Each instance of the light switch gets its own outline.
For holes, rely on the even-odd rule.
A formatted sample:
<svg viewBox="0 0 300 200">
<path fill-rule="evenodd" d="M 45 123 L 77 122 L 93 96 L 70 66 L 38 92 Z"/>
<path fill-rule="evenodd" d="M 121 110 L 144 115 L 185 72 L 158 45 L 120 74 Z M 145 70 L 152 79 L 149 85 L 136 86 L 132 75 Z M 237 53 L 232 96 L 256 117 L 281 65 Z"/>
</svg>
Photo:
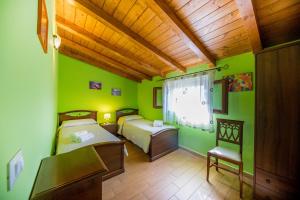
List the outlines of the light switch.
<svg viewBox="0 0 300 200">
<path fill-rule="evenodd" d="M 21 150 L 20 149 L 10 161 L 9 160 L 8 167 L 8 190 L 12 190 L 14 184 L 17 178 L 20 174 L 24 167 L 24 162 L 23 155 Z"/>
</svg>

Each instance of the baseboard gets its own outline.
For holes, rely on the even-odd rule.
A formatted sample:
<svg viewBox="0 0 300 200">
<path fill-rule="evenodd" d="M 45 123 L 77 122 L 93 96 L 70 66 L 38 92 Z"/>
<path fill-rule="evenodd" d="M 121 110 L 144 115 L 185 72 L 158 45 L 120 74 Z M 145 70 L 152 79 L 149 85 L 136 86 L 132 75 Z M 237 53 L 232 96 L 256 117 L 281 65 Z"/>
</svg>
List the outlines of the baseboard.
<svg viewBox="0 0 300 200">
<path fill-rule="evenodd" d="M 181 145 L 179 145 L 179 148 L 189 152 L 198 157 L 202 158 L 206 160 L 207 158 L 207 156 L 195 151 L 195 150 L 189 148 Z M 244 171 L 243 174 L 244 177 L 248 179 L 247 180 L 246 182 L 252 186 L 253 186 L 253 175 L 249 173 Z M 233 171 L 237 171 L 237 169 L 233 167 L 223 163 L 219 163 L 220 166 L 223 167 L 227 168 Z"/>
</svg>

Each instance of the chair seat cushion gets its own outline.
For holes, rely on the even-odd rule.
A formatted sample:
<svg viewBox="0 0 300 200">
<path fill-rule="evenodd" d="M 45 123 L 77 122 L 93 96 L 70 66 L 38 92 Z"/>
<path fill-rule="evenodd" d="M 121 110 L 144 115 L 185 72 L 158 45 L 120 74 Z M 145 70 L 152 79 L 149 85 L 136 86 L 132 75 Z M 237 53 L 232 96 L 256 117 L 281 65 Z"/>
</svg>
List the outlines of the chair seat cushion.
<svg viewBox="0 0 300 200">
<path fill-rule="evenodd" d="M 239 162 L 241 162 L 241 157 L 240 153 L 232 150 L 217 146 L 218 147 L 214 147 L 216 148 L 210 150 L 209 153 L 213 155 L 219 156 L 233 160 Z"/>
</svg>

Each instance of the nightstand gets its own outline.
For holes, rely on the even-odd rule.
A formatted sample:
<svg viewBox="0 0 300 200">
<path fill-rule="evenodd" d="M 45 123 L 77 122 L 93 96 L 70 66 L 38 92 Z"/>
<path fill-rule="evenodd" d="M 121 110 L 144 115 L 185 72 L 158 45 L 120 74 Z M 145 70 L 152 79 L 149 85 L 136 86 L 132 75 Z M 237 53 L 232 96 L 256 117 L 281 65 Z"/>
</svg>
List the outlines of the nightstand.
<svg viewBox="0 0 300 200">
<path fill-rule="evenodd" d="M 119 126 L 115 123 L 101 123 L 100 126 L 107 130 L 109 132 L 115 135 L 117 135 L 118 127 Z"/>
</svg>

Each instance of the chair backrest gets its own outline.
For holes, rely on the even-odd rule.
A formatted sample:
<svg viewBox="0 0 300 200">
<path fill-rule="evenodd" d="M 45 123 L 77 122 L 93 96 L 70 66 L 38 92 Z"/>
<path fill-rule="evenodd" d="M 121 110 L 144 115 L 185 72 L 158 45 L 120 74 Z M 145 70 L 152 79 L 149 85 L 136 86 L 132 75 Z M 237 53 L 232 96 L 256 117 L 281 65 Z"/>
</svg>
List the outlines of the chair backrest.
<svg viewBox="0 0 300 200">
<path fill-rule="evenodd" d="M 217 147 L 219 145 L 219 141 L 222 141 L 235 144 L 240 146 L 240 153 L 242 153 L 243 135 L 243 127 L 244 121 L 233 120 L 225 119 L 217 119 L 217 126 L 216 139 L 216 143 Z"/>
</svg>

